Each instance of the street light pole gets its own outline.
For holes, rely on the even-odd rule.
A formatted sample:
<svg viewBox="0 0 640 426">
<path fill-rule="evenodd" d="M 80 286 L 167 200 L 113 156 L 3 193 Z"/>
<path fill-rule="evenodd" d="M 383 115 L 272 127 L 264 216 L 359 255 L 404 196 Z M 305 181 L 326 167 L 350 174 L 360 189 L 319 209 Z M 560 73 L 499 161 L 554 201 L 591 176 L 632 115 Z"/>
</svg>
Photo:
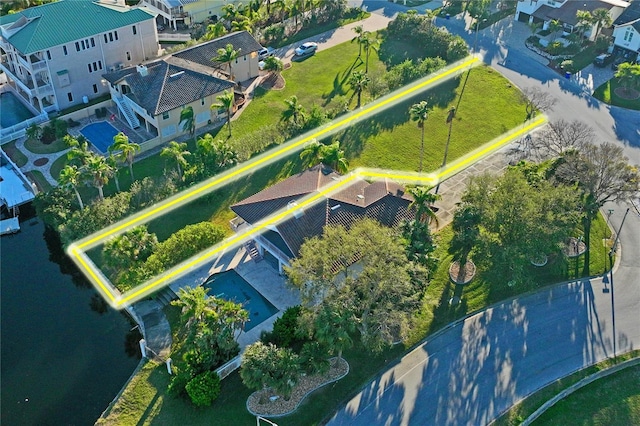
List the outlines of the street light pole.
<svg viewBox="0 0 640 426">
<path fill-rule="evenodd" d="M 448 114 L 447 121 L 446 121 L 449 125 L 447 141 L 445 147 L 443 162 L 441 167 L 441 171 L 443 171 L 446 165 L 447 158 L 450 141 L 452 130 L 452 125 L 454 117 L 455 117 L 456 109 L 455 107 L 451 107 Z M 438 194 L 440 184 L 440 180 L 437 185 L 435 190 L 435 194 Z"/>
<path fill-rule="evenodd" d="M 615 314 L 614 292 L 613 271 L 613 256 L 617 248 L 620 233 L 630 209 L 628 207 L 616 234 L 615 240 L 609 253 L 609 259 L 611 268 L 610 271 L 610 288 L 611 300 L 612 320 L 613 354 L 614 362 L 616 362 L 616 337 Z"/>
</svg>

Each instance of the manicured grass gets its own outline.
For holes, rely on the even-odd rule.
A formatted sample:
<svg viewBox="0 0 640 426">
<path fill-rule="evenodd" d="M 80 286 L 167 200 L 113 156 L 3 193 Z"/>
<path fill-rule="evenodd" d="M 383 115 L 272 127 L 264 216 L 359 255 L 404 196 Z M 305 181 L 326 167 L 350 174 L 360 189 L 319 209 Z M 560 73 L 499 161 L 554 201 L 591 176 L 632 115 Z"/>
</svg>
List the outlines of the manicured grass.
<svg viewBox="0 0 640 426">
<path fill-rule="evenodd" d="M 69 148 L 64 141 L 65 140 L 59 139 L 56 140 L 50 144 L 45 144 L 38 140 L 29 138 L 25 142 L 25 147 L 31 152 L 37 154 L 49 154 L 59 152 Z"/>
<path fill-rule="evenodd" d="M 59 176 L 61 171 L 68 162 L 67 156 L 65 155 L 64 155 L 57 159 L 51 164 L 50 171 L 51 176 L 57 180 Z"/>
<path fill-rule="evenodd" d="M 599 426 L 622 425 L 640 425 L 640 366 L 634 366 L 601 379 L 582 388 L 555 404 L 532 424 L 537 425 L 588 425 Z"/>
<path fill-rule="evenodd" d="M 543 404 L 580 380 L 597 372 L 613 366 L 617 363 L 636 358 L 640 355 L 640 351 L 633 351 L 619 356 L 618 355 L 617 360 L 608 359 L 558 380 L 529 396 L 511 408 L 495 421 L 494 426 L 513 426 L 520 425 L 524 419 L 528 417 Z M 588 404 L 580 405 L 578 409 L 571 414 L 579 417 L 579 411 L 590 412 L 589 407 L 593 406 L 598 403 L 592 400 Z M 572 421 L 559 424 L 587 424 L 592 425 L 596 424 L 609 425 L 615 423 L 593 423 L 587 422 L 579 423 Z M 616 423 L 621 425 L 640 424 L 637 420 L 636 422 L 630 422 Z M 638 395 L 638 377 L 636 374 L 636 389 L 635 394 Z M 589 389 L 597 382 L 582 389 Z M 546 423 L 540 423 L 539 420 L 534 424 L 548 424 Z M 637 411 L 638 402 L 634 404 Z M 627 372 L 631 370 L 625 369 L 622 373 Z"/>
<path fill-rule="evenodd" d="M 353 168 L 360 166 L 400 170 L 408 170 L 417 171 L 419 167 L 421 132 L 416 123 L 410 120 L 408 111 L 411 105 L 425 99 L 434 107 L 425 123 L 424 162 L 423 170 L 435 170 L 442 164 L 449 126 L 446 122 L 449 109 L 457 106 L 457 112 L 453 124 L 448 158 L 450 162 L 522 123 L 525 117 L 525 110 L 519 96 L 519 91 L 498 73 L 490 68 L 482 66 L 472 69 L 462 97 L 458 105 L 459 99 L 467 74 L 442 83 L 433 89 L 402 101 L 398 105 L 348 129 L 337 137 L 345 144 L 348 157 Z"/>
<path fill-rule="evenodd" d="M 31 178 L 36 184 L 39 190 L 44 192 L 48 191 L 52 189 L 52 185 L 48 182 L 40 171 L 36 170 L 29 171 L 25 175 Z"/>
<path fill-rule="evenodd" d="M 598 54 L 595 45 L 591 45 L 586 48 L 572 57 L 571 59 L 573 62 L 571 67 L 567 68 L 567 71 L 575 73 L 581 70 L 593 62 L 593 61 Z"/>
<path fill-rule="evenodd" d="M 16 141 L 12 141 L 8 143 L 3 145 L 2 144 L 2 149 L 7 155 L 18 167 L 22 167 L 28 163 L 28 159 L 16 146 Z"/>
<path fill-rule="evenodd" d="M 593 94 L 594 97 L 608 104 L 625 108 L 636 110 L 640 110 L 640 98 L 634 100 L 623 98 L 617 95 L 615 91 L 620 85 L 614 77 L 596 89 Z"/>
<path fill-rule="evenodd" d="M 269 44 L 274 47 L 281 47 L 313 36 L 351 23 L 366 19 L 371 15 L 371 13 L 360 10 L 358 15 L 337 20 L 320 25 L 314 25 L 304 28 L 289 36 L 285 37 L 281 40 L 275 41 Z"/>
</svg>

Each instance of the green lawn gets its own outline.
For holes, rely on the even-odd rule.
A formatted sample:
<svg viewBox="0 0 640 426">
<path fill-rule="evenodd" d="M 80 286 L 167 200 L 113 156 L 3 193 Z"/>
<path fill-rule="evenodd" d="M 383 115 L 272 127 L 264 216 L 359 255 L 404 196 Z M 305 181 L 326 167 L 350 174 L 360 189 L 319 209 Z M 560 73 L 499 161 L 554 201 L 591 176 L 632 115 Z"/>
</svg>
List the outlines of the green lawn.
<svg viewBox="0 0 640 426">
<path fill-rule="evenodd" d="M 566 69 L 570 72 L 575 73 L 581 70 L 593 62 L 593 61 L 598 54 L 595 45 L 591 45 L 586 48 L 571 58 L 573 62 L 572 66 Z"/>
<path fill-rule="evenodd" d="M 629 99 L 622 98 L 615 93 L 615 89 L 621 86 L 614 77 L 596 89 L 593 94 L 594 97 L 608 104 L 625 108 L 636 110 L 640 110 L 640 98 L 631 100 Z"/>
<path fill-rule="evenodd" d="M 533 425 L 586 425 L 600 426 L 623 425 L 640 425 L 640 365 L 636 365 L 596 381 L 578 390 L 566 398 L 558 402 L 535 421 Z"/>
<path fill-rule="evenodd" d="M 39 190 L 44 192 L 48 191 L 52 188 L 51 184 L 47 181 L 41 172 L 37 170 L 33 170 L 31 171 L 26 173 L 25 175 L 31 178 L 36 184 Z"/>
<path fill-rule="evenodd" d="M 12 141 L 3 145 L 2 144 L 2 148 L 8 156 L 18 167 L 22 167 L 28 163 L 28 159 L 16 146 L 16 141 Z"/>
<path fill-rule="evenodd" d="M 45 144 L 38 140 L 29 138 L 25 142 L 25 147 L 31 152 L 37 154 L 49 154 L 59 152 L 64 150 L 68 148 L 66 144 L 63 139 L 58 139 L 50 144 Z"/>
</svg>

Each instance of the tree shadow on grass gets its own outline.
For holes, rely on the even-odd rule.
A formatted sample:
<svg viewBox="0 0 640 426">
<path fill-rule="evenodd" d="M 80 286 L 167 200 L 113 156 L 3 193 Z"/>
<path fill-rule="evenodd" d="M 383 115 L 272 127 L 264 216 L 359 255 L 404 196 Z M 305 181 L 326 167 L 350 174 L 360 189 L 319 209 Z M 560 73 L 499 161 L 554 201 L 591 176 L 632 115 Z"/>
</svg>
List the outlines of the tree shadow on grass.
<svg viewBox="0 0 640 426">
<path fill-rule="evenodd" d="M 334 97 L 344 95 L 348 92 L 345 90 L 344 86 L 348 79 L 354 69 L 362 66 L 362 61 L 360 58 L 356 58 L 352 64 L 342 73 L 338 72 L 334 77 L 332 90 L 328 93 L 323 94 L 322 97 L 324 101 L 321 106 L 325 107 L 331 102 Z"/>
</svg>

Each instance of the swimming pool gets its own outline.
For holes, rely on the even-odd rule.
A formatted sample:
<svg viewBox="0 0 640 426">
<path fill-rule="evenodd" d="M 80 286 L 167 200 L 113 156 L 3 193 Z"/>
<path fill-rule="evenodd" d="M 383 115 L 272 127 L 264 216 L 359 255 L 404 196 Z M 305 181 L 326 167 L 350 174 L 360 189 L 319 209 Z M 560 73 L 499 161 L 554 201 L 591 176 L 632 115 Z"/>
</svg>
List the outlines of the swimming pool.
<svg viewBox="0 0 640 426">
<path fill-rule="evenodd" d="M 12 126 L 35 116 L 19 99 L 18 99 L 14 93 L 10 92 L 4 92 L 0 94 L 0 128 L 8 128 Z"/>
<path fill-rule="evenodd" d="M 249 321 L 245 326 L 245 332 L 250 330 L 278 312 L 278 309 L 267 300 L 235 271 L 231 270 L 223 273 L 213 275 L 204 283 L 204 287 L 210 289 L 208 294 L 214 296 L 239 303 L 249 312 Z"/>
<path fill-rule="evenodd" d="M 84 127 L 80 132 L 83 136 L 89 140 L 101 153 L 106 154 L 108 150 L 108 147 L 112 145 L 114 136 L 120 132 L 109 123 L 105 121 L 95 122 Z"/>
</svg>

